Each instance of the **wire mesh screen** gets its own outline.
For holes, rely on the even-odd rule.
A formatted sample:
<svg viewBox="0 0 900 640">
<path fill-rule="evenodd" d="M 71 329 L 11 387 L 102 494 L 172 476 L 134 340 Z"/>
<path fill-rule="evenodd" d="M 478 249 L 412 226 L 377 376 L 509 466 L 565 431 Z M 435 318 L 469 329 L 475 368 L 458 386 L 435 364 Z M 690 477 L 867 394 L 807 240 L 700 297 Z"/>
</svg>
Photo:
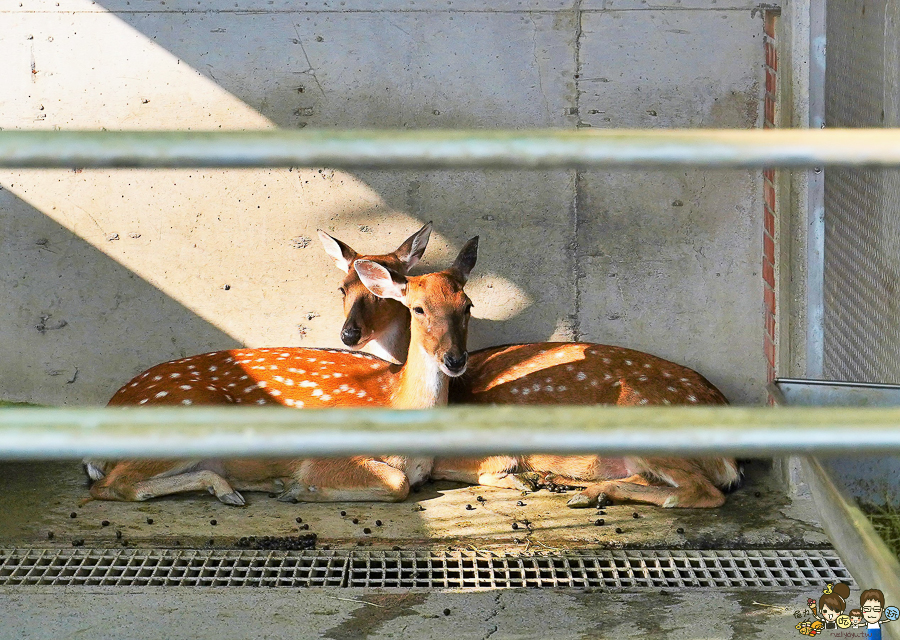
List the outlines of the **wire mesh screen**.
<svg viewBox="0 0 900 640">
<path fill-rule="evenodd" d="M 832 168 L 825 172 L 824 328 L 824 375 L 828 378 L 852 381 L 900 382 L 900 249 L 900 174 L 894 170 L 868 170 Z M 897 90 L 890 74 L 898 72 L 891 51 L 894 39 L 885 36 L 893 8 L 887 8 L 887 0 L 831 0 L 827 6 L 826 120 L 828 127 L 890 127 L 885 110 L 895 98 L 890 95 Z"/>
</svg>

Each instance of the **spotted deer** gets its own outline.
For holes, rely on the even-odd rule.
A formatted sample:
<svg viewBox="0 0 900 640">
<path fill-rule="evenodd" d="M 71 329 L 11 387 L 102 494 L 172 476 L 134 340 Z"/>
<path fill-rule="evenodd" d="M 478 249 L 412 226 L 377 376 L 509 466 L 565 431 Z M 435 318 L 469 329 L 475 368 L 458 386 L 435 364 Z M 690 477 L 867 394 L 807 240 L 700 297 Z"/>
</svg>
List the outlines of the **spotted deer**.
<svg viewBox="0 0 900 640">
<path fill-rule="evenodd" d="M 352 271 L 367 290 L 377 297 L 391 299 L 412 310 L 408 332 L 411 348 L 402 366 L 367 354 L 330 349 L 294 348 L 237 349 L 204 354 L 155 365 L 119 389 L 109 402 L 109 406 L 190 405 L 280 405 L 299 408 L 359 407 L 376 406 L 415 410 L 447 404 L 449 379 L 464 374 L 467 364 L 466 338 L 472 304 L 463 288 L 476 261 L 478 237 L 466 243 L 450 270 L 407 278 L 369 260 L 355 260 Z M 126 461 L 106 464 L 87 461 L 87 472 L 95 480 L 89 492 L 94 499 L 138 501 L 168 494 L 206 489 L 227 505 L 244 505 L 240 491 L 281 491 L 281 500 L 316 501 L 398 501 L 406 498 L 410 486 L 424 481 L 430 473 L 433 459 L 396 456 L 374 458 L 358 457 L 334 459 L 221 460 L 217 459 Z"/>
<path fill-rule="evenodd" d="M 725 397 L 706 379 L 694 370 L 646 353 L 615 346 L 587 343 L 535 343 L 493 347 L 470 353 L 468 372 L 451 383 L 449 399 L 450 403 L 546 405 L 607 405 L 630 406 L 665 405 L 727 405 Z M 720 457 L 698 458 L 527 455 L 472 458 L 436 458 L 431 478 L 518 489 L 526 488 L 523 479 L 535 473 L 545 482 L 563 485 L 589 485 L 567 503 L 572 507 L 586 507 L 611 501 L 637 501 L 666 507 L 709 508 L 721 506 L 725 500 L 724 490 L 736 485 L 741 477 L 735 459 Z M 353 324 L 371 341 L 378 340 L 379 330 L 392 336 L 392 345 L 404 345 L 409 312 L 404 306 L 379 306 L 371 293 L 354 282 L 353 271 L 342 267 L 348 274 L 341 286 L 345 310 L 354 309 Z M 414 235 L 419 258 L 424 251 L 431 229 L 431 222 Z M 358 254 L 341 242 L 341 260 Z M 366 257 L 391 268 L 381 256 Z M 401 361 L 405 354 L 395 350 L 394 357 Z"/>
<path fill-rule="evenodd" d="M 340 335 L 343 344 L 353 349 L 361 349 L 387 360 L 402 362 L 406 359 L 410 340 L 408 316 L 410 312 L 404 305 L 393 299 L 376 296 L 363 285 L 352 266 L 358 260 L 373 261 L 402 276 L 407 275 L 409 271 L 421 258 L 429 240 L 433 224 L 429 222 L 407 239 L 392 253 L 376 255 L 361 255 L 343 242 L 318 229 L 318 234 L 325 251 L 346 275 L 339 289 L 343 298 L 345 319 Z"/>
</svg>

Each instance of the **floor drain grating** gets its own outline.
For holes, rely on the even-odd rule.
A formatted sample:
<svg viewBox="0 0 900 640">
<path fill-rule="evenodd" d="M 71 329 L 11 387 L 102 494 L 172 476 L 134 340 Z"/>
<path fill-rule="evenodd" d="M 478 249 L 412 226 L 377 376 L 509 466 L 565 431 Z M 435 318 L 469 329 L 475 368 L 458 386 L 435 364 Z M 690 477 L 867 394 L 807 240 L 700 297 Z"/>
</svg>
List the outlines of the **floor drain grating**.
<svg viewBox="0 0 900 640">
<path fill-rule="evenodd" d="M 603 550 L 555 555 L 522 555 L 464 551 L 439 553 L 420 551 L 298 551 L 87 549 L 0 549 L 0 586 L 38 585 L 139 586 L 390 587 L 415 588 L 555 588 L 746 588 L 820 587 L 825 583 L 842 581 L 852 585 L 854 581 L 833 550 L 719 550 L 697 551 L 646 550 Z"/>
</svg>

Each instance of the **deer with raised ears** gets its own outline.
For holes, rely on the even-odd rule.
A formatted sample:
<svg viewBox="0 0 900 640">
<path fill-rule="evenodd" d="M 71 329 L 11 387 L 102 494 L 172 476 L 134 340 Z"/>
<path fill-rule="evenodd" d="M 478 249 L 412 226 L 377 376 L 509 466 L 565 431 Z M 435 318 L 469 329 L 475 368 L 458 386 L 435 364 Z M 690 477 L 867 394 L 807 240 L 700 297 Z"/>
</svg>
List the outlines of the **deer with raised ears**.
<svg viewBox="0 0 900 640">
<path fill-rule="evenodd" d="M 613 346 L 585 343 L 537 343 L 494 347 L 471 353 L 467 373 L 451 383 L 450 403 L 550 405 L 570 404 L 583 405 L 603 404 L 623 406 L 728 404 L 726 399 L 708 380 L 693 370 L 646 353 Z M 730 458 L 700 458 L 626 457 L 529 455 L 479 458 L 436 458 L 431 478 L 518 489 L 528 488 L 523 480 L 535 474 L 546 482 L 564 485 L 590 485 L 568 502 L 570 507 L 586 507 L 610 501 L 640 501 L 665 507 L 708 508 L 720 506 L 726 501 L 723 490 L 737 485 L 740 475 L 736 461 Z M 406 325 L 406 308 L 382 307 L 377 318 L 370 318 L 364 305 L 354 314 L 354 324 L 373 341 L 381 330 L 400 336 Z M 357 291 L 352 270 L 342 285 L 344 291 Z M 390 268 L 378 256 L 366 256 Z M 357 253 L 342 243 L 351 257 Z M 401 361 L 406 354 L 394 354 Z M 419 243 L 420 255 L 426 247 Z"/>
<path fill-rule="evenodd" d="M 156 365 L 120 388 L 109 402 L 109 406 L 186 405 L 279 405 L 313 408 L 377 406 L 418 410 L 447 404 L 449 379 L 464 374 L 467 364 L 466 342 L 471 303 L 463 288 L 476 261 L 478 237 L 466 243 L 450 270 L 411 278 L 391 273 L 383 266 L 367 260 L 356 260 L 352 268 L 362 283 L 379 297 L 394 299 L 411 309 L 409 358 L 401 366 L 367 354 L 330 349 L 288 348 L 237 349 L 204 354 Z M 244 505 L 240 491 L 281 491 L 280 499 L 290 501 L 398 501 L 406 498 L 410 486 L 427 480 L 434 459 L 391 456 L 372 458 L 360 457 L 331 459 L 233 460 L 228 459 L 125 461 L 107 464 L 86 462 L 86 471 L 95 480 L 89 492 L 94 499 L 137 501 L 169 494 L 206 489 L 226 504 Z"/>
<path fill-rule="evenodd" d="M 326 253 L 332 258 L 336 266 L 347 275 L 339 288 L 343 301 L 345 319 L 340 335 L 342 343 L 352 349 L 363 349 L 388 361 L 403 362 L 409 349 L 410 335 L 409 309 L 397 300 L 377 296 L 364 286 L 352 266 L 358 260 L 373 261 L 404 277 L 421 258 L 427 245 L 432 229 L 430 221 L 406 240 L 393 253 L 377 255 L 361 255 L 343 242 L 318 229 L 318 234 Z"/>
</svg>

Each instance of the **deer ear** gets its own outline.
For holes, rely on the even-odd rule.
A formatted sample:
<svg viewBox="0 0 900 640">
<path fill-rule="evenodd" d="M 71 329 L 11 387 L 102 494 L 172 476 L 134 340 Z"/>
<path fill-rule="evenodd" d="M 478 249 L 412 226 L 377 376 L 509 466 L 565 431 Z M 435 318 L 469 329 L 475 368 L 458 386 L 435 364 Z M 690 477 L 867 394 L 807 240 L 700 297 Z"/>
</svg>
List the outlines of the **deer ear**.
<svg viewBox="0 0 900 640">
<path fill-rule="evenodd" d="M 407 272 L 420 260 L 427 246 L 433 227 L 433 223 L 429 222 L 404 242 L 394 253 L 398 259 L 405 263 Z"/>
<path fill-rule="evenodd" d="M 353 249 L 341 241 L 334 238 L 328 234 L 321 230 L 317 230 L 321 242 L 325 251 L 334 261 L 337 267 L 345 273 L 349 273 L 349 270 L 358 255 Z"/>
<path fill-rule="evenodd" d="M 479 237 L 477 236 L 468 241 L 461 250 L 456 259 L 451 269 L 455 271 L 461 278 L 464 283 L 468 280 L 469 275 L 476 263 Z"/>
<path fill-rule="evenodd" d="M 404 302 L 407 287 L 406 280 L 403 276 L 393 274 L 387 269 L 381 265 L 368 260 L 357 260 L 353 265 L 361 281 L 371 293 L 381 298 L 393 299 Z M 399 277 L 399 281 L 394 279 Z"/>
</svg>

